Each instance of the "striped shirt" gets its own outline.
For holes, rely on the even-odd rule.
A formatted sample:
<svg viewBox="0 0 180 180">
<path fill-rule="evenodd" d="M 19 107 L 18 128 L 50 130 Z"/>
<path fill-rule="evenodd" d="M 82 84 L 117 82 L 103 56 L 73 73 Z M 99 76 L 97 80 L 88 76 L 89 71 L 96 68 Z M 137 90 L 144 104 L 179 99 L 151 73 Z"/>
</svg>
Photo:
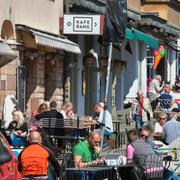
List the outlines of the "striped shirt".
<svg viewBox="0 0 180 180">
<path fill-rule="evenodd" d="M 173 117 L 171 120 L 165 123 L 163 127 L 163 131 L 162 134 L 165 139 L 165 141 L 169 144 L 173 141 L 179 137 L 180 137 L 180 122 L 176 121 L 175 117 L 174 119 Z"/>
</svg>

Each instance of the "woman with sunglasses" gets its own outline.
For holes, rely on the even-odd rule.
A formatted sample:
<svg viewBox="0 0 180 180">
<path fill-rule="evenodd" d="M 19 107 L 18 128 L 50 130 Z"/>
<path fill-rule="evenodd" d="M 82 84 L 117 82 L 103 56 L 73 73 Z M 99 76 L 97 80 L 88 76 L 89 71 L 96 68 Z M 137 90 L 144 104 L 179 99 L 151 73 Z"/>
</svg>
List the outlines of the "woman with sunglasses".
<svg viewBox="0 0 180 180">
<path fill-rule="evenodd" d="M 128 131 L 127 136 L 128 134 L 128 139 L 130 143 L 127 147 L 127 157 L 130 162 L 136 155 L 142 154 L 146 155 L 144 154 L 150 154 L 155 153 L 155 152 L 152 146 L 148 143 L 147 142 L 148 139 L 150 135 L 150 131 L 147 128 L 143 127 L 140 131 L 139 135 L 139 139 L 137 133 L 135 130 L 132 130 Z"/>
<path fill-rule="evenodd" d="M 155 152 L 153 148 L 150 144 L 147 143 L 147 141 L 150 135 L 149 129 L 148 129 L 145 127 L 144 127 L 140 130 L 139 137 L 139 138 L 135 139 L 132 143 L 131 141 L 131 154 L 127 154 L 127 158 L 131 157 L 132 158 L 135 165 L 136 166 L 137 166 L 136 170 L 134 171 L 135 175 L 133 176 L 138 175 L 138 179 L 149 179 L 146 177 L 151 177 L 152 174 L 154 174 L 151 179 L 155 178 L 155 179 L 157 178 L 155 173 L 151 173 L 154 171 L 157 171 L 162 172 L 163 168 L 162 163 L 156 161 L 156 159 L 160 160 L 159 159 L 158 155 Z M 134 134 L 134 137 L 137 137 L 137 134 L 133 131 L 129 134 L 127 135 Z M 128 159 L 128 162 L 131 162 L 132 160 Z M 130 147 L 128 144 L 128 147 L 129 149 Z M 128 153 L 128 149 L 127 148 L 127 151 Z"/>
</svg>

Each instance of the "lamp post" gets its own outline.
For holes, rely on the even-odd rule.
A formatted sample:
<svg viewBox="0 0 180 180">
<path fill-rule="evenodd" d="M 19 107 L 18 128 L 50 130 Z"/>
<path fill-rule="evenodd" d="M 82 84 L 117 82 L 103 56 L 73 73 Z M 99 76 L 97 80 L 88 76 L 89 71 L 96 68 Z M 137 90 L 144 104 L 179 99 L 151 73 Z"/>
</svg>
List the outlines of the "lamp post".
<svg viewBox="0 0 180 180">
<path fill-rule="evenodd" d="M 96 61 L 97 73 L 97 88 L 96 101 L 99 102 L 100 100 L 100 76 L 99 67 L 100 67 L 99 63 L 98 54 L 93 50 L 95 49 L 92 49 L 88 52 L 91 53 L 93 55 Z"/>
<path fill-rule="evenodd" d="M 104 103 L 104 107 L 103 118 L 103 122 L 104 126 L 102 127 L 101 134 L 101 148 L 103 148 L 104 134 L 105 127 L 106 121 L 105 123 L 106 119 L 106 113 L 108 98 L 109 81 L 110 77 L 111 62 L 112 60 L 112 50 L 113 44 L 111 43 L 109 44 L 109 48 L 108 63 L 107 69 L 106 84 L 105 92 Z"/>
</svg>

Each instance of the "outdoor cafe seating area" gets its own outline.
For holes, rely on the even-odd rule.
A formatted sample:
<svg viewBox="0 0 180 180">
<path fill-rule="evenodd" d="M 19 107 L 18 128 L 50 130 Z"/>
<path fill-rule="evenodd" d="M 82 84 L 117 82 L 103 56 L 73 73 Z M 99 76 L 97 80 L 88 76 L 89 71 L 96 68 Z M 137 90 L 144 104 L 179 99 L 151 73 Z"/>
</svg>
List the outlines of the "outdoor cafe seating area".
<svg viewBox="0 0 180 180">
<path fill-rule="evenodd" d="M 145 162 L 139 167 L 135 166 L 133 162 L 128 163 L 126 157 L 126 150 L 125 146 L 126 140 L 126 133 L 120 133 L 121 124 L 117 122 L 114 122 L 114 131 L 109 144 L 108 148 L 101 152 L 100 155 L 101 158 L 104 158 L 104 164 L 98 165 L 96 167 L 78 168 L 74 167 L 73 159 L 73 155 L 72 153 L 74 145 L 83 140 L 87 138 L 89 133 L 94 129 L 95 125 L 92 120 L 86 119 L 87 120 L 82 119 L 76 119 L 65 120 L 61 121 L 57 119 L 42 119 L 39 125 L 40 128 L 44 128 L 46 130 L 49 137 L 55 146 L 58 148 L 58 144 L 59 138 L 62 142 L 62 147 L 61 151 L 57 156 L 61 165 L 62 169 L 61 175 L 61 179 L 65 179 L 69 180 L 74 179 L 78 179 L 82 176 L 82 172 L 83 172 L 85 180 L 88 179 L 120 179 L 124 180 L 132 179 L 132 176 L 137 179 L 141 179 L 143 175 L 138 173 L 138 169 L 142 169 L 142 167 L 148 166 L 151 170 L 151 163 L 148 162 L 153 162 L 159 165 L 158 166 L 162 168 L 158 173 L 159 178 L 162 179 L 163 177 L 163 167 L 165 167 L 165 163 L 163 166 L 163 160 L 162 156 L 158 159 L 151 157 L 149 161 Z M 146 178 L 152 179 L 154 175 L 157 177 L 157 172 L 155 173 L 150 171 L 150 172 Z M 56 132 L 62 132 L 62 130 L 66 131 L 65 136 L 56 134 L 55 135 L 53 130 L 56 130 Z M 116 142 L 119 138 L 119 143 Z"/>
<path fill-rule="evenodd" d="M 105 179 L 114 180 L 118 179 L 125 180 L 132 180 L 132 177 L 134 180 L 147 179 L 153 179 L 153 177 L 163 179 L 163 172 L 165 168 L 167 169 L 171 167 L 173 173 L 174 172 L 180 170 L 180 165 L 179 156 L 180 148 L 175 147 L 168 147 L 166 150 L 159 146 L 156 147 L 159 154 L 158 158 L 150 154 L 145 157 L 141 156 L 140 155 L 138 161 L 142 163 L 135 163 L 135 161 L 129 162 L 126 157 L 126 152 L 127 138 L 126 131 L 121 133 L 122 124 L 118 121 L 113 121 L 114 131 L 109 139 L 105 138 L 104 143 L 107 143 L 106 149 L 105 147 L 98 156 L 103 159 L 104 163 L 99 165 L 83 168 L 75 168 L 73 160 L 73 147 L 79 142 L 88 138 L 89 133 L 94 130 L 95 126 L 94 122 L 91 118 L 87 117 L 83 117 L 75 119 L 65 119 L 65 120 L 53 118 L 44 118 L 39 121 L 31 120 L 28 124 L 30 130 L 34 126 L 40 129 L 44 130 L 53 147 L 60 152 L 55 151 L 56 156 L 61 166 L 61 175 L 60 179 L 65 180 L 74 180 L 83 178 L 85 180 L 101 180 Z M 18 149 L 14 148 L 13 151 L 18 153 L 23 149 Z M 154 168 L 153 164 L 156 164 L 156 169 L 158 166 L 158 171 L 154 171 L 155 166 Z M 175 150 L 178 155 L 176 157 L 174 156 Z M 148 169 L 150 171 L 145 171 Z"/>
</svg>

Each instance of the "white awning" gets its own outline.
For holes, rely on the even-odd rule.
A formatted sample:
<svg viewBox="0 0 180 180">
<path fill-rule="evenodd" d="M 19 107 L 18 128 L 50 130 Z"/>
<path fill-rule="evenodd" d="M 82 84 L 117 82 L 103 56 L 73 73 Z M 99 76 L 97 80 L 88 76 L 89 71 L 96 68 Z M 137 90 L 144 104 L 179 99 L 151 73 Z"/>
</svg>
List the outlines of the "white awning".
<svg viewBox="0 0 180 180">
<path fill-rule="evenodd" d="M 4 42 L 0 42 L 0 67 L 1 67 L 7 64 L 16 58 L 17 58 L 18 55 L 15 53 L 16 52 L 12 50 L 8 44 Z"/>
<path fill-rule="evenodd" d="M 37 31 L 33 30 L 30 31 L 32 31 L 34 36 L 35 36 L 35 39 L 36 43 L 40 45 L 49 47 L 54 48 L 60 49 L 65 51 L 74 53 L 79 54 L 81 53 L 81 51 L 78 44 L 75 43 L 65 38 L 63 38 L 56 36 L 51 35 Z"/>
</svg>

